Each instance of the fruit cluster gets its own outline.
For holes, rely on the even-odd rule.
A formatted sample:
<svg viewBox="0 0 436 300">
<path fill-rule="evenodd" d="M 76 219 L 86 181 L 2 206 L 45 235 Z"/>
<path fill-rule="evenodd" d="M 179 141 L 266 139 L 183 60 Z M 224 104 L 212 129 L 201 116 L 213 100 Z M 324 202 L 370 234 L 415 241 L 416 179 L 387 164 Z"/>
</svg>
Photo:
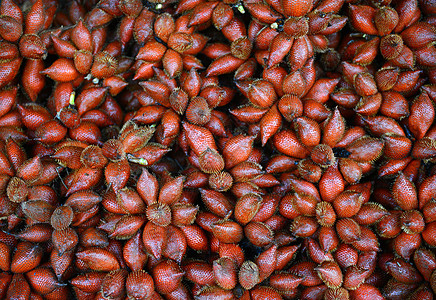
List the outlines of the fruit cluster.
<svg viewBox="0 0 436 300">
<path fill-rule="evenodd" d="M 428 0 L 0 0 L 0 299 L 105 299 L 109 300 L 205 299 L 278 299 L 433 299 L 436 289 L 436 1 Z"/>
</svg>

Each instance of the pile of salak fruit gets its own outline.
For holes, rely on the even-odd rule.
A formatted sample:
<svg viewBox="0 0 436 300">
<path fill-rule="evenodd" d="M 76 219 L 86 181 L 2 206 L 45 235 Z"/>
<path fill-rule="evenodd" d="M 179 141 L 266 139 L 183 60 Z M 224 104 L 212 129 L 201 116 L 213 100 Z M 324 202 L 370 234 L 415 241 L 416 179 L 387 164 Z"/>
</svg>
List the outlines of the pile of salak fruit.
<svg viewBox="0 0 436 300">
<path fill-rule="evenodd" d="M 200 300 L 375 299 L 432 300 L 436 291 L 436 0 L 430 0 L 73 0 L 1 0 L 0 13 L 0 299 Z"/>
</svg>

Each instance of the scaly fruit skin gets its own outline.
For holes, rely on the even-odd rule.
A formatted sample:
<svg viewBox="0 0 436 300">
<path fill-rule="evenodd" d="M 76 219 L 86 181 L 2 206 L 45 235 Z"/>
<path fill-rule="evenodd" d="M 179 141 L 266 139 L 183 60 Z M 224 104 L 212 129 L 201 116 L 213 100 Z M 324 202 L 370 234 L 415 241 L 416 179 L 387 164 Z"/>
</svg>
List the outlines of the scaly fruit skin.
<svg viewBox="0 0 436 300">
<path fill-rule="evenodd" d="M 100 1 L 2 0 L 0 6 L 0 299 L 289 299 L 431 299 L 436 290 L 436 185 L 436 128 L 435 124 L 436 82 L 436 6 L 430 1 L 417 0 L 379 1 L 243 0 L 208 1 L 202 0 L 104 0 Z"/>
<path fill-rule="evenodd" d="M 338 15 L 344 2 L 323 1 L 315 4 L 308 0 L 296 1 L 289 1 L 278 3 L 270 2 L 266 4 L 256 1 L 245 1 L 244 5 L 255 20 L 252 22 L 253 27 L 257 27 L 256 31 L 255 43 L 259 52 L 266 51 L 262 56 L 266 56 L 267 62 L 257 61 L 269 69 L 278 64 L 289 54 L 288 59 L 288 63 L 292 71 L 300 69 L 314 54 L 314 52 L 324 52 L 331 46 L 329 37 L 340 31 L 347 24 L 347 17 Z M 268 24 L 263 28 L 256 24 Z M 271 45 L 268 50 L 269 43 Z"/>
<path fill-rule="evenodd" d="M 14 84 L 14 79 L 21 80 L 23 89 L 26 94 L 32 102 L 36 101 L 39 94 L 45 86 L 45 79 L 43 74 L 41 73 L 44 69 L 44 61 L 47 57 L 48 39 L 44 38 L 44 31 L 49 32 L 51 28 L 56 11 L 55 5 L 56 1 L 44 1 L 35 1 L 30 6 L 27 13 L 24 18 L 22 9 L 12 1 L 6 1 L 1 4 L 2 17 L 1 20 L 0 35 L 6 44 L 3 46 L 9 49 L 17 47 L 19 51 L 12 58 L 12 53 L 6 54 L 3 69 L 3 75 L 0 81 L 0 88 L 10 84 Z M 23 72 L 21 78 L 16 78 L 23 59 L 25 59 Z"/>
</svg>

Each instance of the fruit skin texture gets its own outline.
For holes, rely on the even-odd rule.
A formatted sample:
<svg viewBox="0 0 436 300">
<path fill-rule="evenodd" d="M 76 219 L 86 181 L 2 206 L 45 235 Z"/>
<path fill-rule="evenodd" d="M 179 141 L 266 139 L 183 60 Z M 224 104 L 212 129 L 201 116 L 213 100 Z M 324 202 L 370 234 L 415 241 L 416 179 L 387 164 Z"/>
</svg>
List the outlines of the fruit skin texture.
<svg viewBox="0 0 436 300">
<path fill-rule="evenodd" d="M 72 1 L 44 0 L 2 0 L 0 6 L 0 299 L 51 299 L 381 299 L 385 298 L 428 299 L 436 292 L 436 125 L 434 121 L 436 97 L 436 6 L 429 0 L 372 1 L 290 0 L 275 1 L 133 0 Z"/>
</svg>

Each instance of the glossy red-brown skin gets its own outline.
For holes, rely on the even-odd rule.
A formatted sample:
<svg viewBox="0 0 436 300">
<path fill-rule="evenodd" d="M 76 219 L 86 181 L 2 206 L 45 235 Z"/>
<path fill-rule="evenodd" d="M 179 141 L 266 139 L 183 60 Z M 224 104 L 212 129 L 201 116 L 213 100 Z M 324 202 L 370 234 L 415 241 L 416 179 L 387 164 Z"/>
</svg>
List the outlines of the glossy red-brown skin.
<svg viewBox="0 0 436 300">
<path fill-rule="evenodd" d="M 126 279 L 126 294 L 129 296 L 138 298 L 142 297 L 146 299 L 151 296 L 154 290 L 154 284 L 151 276 L 143 270 L 138 270 L 130 273 L 129 274 Z"/>
<path fill-rule="evenodd" d="M 184 273 L 180 267 L 173 261 L 169 260 L 165 260 L 160 263 L 153 268 L 152 275 L 156 288 L 156 290 L 164 294 L 169 293 L 173 291 L 177 288 L 181 281 L 182 277 Z"/>
<path fill-rule="evenodd" d="M 108 250 L 96 248 L 90 248 L 89 250 L 85 250 L 76 254 L 77 257 L 82 260 L 92 269 L 99 271 L 108 271 L 115 270 L 119 268 L 119 264 L 115 256 L 110 252 Z"/>
<path fill-rule="evenodd" d="M 3 0 L 0 4 L 0 264 L 0 298 L 49 299 L 139 299 L 333 299 L 430 298 L 436 290 L 434 249 L 436 224 L 435 184 L 436 128 L 434 122 L 436 95 L 435 5 L 424 0 L 374 1 L 255 1 L 154 0 L 146 2 L 134 0 L 71 1 L 65 5 L 56 0 Z"/>
<path fill-rule="evenodd" d="M 16 250 L 13 255 L 11 261 L 10 270 L 15 273 L 23 273 L 31 270 L 38 266 L 41 261 L 42 257 L 42 248 L 36 244 L 34 245 L 28 242 L 22 242 L 17 245 Z"/>
</svg>

